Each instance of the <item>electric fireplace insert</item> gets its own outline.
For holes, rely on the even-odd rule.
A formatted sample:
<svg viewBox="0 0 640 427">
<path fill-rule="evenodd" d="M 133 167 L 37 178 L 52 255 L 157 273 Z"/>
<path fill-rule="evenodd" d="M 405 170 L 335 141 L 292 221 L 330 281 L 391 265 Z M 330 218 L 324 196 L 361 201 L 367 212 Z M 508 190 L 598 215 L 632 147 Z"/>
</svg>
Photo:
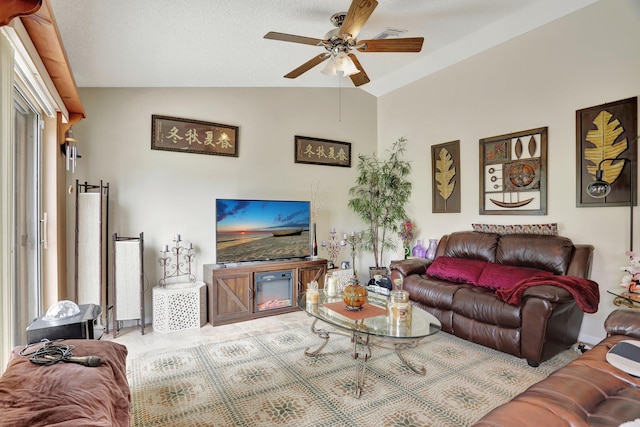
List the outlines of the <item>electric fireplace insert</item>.
<svg viewBox="0 0 640 427">
<path fill-rule="evenodd" d="M 292 307 L 293 291 L 293 270 L 257 273 L 255 276 L 255 312 L 260 312 L 288 307 Z"/>
</svg>

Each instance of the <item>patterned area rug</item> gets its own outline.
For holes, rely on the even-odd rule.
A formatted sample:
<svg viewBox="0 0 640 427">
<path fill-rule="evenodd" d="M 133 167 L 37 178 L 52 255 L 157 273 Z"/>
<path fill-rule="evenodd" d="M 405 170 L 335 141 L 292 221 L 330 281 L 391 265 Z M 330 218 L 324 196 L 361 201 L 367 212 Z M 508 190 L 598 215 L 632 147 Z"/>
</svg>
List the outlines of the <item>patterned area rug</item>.
<svg viewBox="0 0 640 427">
<path fill-rule="evenodd" d="M 439 333 L 427 338 L 416 347 L 402 352 L 408 360 L 427 369 L 426 376 L 417 375 L 404 366 L 392 350 L 373 348 L 361 397 L 357 400 L 353 395 L 356 370 L 349 338 L 333 335 L 319 357 L 304 357 L 305 348 L 315 349 L 322 341 L 307 328 L 299 327 L 290 330 L 163 353 L 148 353 L 128 363 L 128 374 L 132 395 L 132 425 L 137 427 L 164 426 L 379 426 L 469 426 L 493 408 L 505 402 L 575 358 L 577 354 L 570 349 L 535 368 L 528 367 L 526 361 L 464 341 L 446 333 Z"/>
</svg>

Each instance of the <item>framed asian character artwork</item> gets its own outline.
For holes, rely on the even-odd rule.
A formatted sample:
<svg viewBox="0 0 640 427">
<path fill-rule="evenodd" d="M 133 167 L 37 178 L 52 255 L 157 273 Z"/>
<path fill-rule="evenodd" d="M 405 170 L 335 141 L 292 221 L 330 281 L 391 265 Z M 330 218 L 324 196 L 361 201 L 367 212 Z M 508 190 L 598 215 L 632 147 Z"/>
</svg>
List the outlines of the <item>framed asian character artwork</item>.
<svg viewBox="0 0 640 427">
<path fill-rule="evenodd" d="M 432 213 L 461 213 L 461 178 L 460 155 L 460 140 L 449 142 L 431 146 L 432 172 Z"/>
<path fill-rule="evenodd" d="M 295 145 L 294 162 L 319 165 L 346 167 L 351 167 L 351 143 L 343 142 L 295 135 Z"/>
<path fill-rule="evenodd" d="M 630 98 L 583 109 L 576 111 L 576 207 L 625 206 L 637 204 L 637 193 L 631 177 L 637 177 L 637 97 Z M 598 168 L 602 170 L 602 179 L 611 185 L 610 193 L 605 198 L 593 198 L 586 191 L 588 184 L 595 181 Z"/>
<path fill-rule="evenodd" d="M 152 115 L 151 149 L 192 153 L 238 157 L 238 127 L 204 121 L 157 115 Z"/>
<path fill-rule="evenodd" d="M 479 191 L 480 205 L 479 214 L 484 215 L 547 215 L 547 143 L 548 127 L 542 127 L 488 138 L 480 139 Z"/>
</svg>

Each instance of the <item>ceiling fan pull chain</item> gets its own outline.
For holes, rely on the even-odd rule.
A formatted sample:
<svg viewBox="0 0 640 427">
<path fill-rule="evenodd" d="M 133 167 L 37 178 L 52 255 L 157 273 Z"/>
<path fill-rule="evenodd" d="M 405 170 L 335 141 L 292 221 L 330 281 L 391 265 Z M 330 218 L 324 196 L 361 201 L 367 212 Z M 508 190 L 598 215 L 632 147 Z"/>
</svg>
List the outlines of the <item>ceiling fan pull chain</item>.
<svg viewBox="0 0 640 427">
<path fill-rule="evenodd" d="M 342 100 L 341 94 L 342 86 L 342 82 L 343 74 L 339 74 L 339 122 L 341 122 Z"/>
</svg>

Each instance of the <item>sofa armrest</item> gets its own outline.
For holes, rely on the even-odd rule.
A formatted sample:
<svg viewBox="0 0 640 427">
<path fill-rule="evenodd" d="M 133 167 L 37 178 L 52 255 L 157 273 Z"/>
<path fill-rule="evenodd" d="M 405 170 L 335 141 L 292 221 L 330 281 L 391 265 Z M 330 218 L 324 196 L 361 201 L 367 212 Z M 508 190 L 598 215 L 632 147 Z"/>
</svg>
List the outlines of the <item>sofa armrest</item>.
<svg viewBox="0 0 640 427">
<path fill-rule="evenodd" d="M 532 286 L 526 289 L 523 294 L 523 298 L 530 297 L 535 297 L 546 300 L 556 303 L 563 303 L 573 301 L 574 299 L 570 292 L 567 290 L 558 286 L 548 285 L 542 285 L 538 286 Z"/>
<path fill-rule="evenodd" d="M 400 278 L 404 278 L 410 275 L 415 274 L 425 274 L 427 267 L 433 262 L 429 259 L 415 258 L 403 260 L 395 261 L 391 261 L 390 268 L 392 277 Z M 397 274 L 394 276 L 394 272 Z"/>
<path fill-rule="evenodd" d="M 607 318 L 604 325 L 607 336 L 616 335 L 624 335 L 637 338 L 640 338 L 640 311 L 633 309 L 625 310 L 627 309 L 619 309 L 612 312 Z"/>
</svg>

